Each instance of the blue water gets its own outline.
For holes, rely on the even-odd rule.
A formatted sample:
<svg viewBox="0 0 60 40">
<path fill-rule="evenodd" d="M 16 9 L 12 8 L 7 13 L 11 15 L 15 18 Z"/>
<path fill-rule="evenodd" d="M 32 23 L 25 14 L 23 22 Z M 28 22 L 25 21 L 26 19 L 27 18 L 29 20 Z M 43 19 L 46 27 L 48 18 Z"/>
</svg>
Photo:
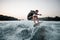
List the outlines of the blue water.
<svg viewBox="0 0 60 40">
<path fill-rule="evenodd" d="M 58 21 L 39 21 L 41 22 L 38 26 L 34 27 L 32 26 L 34 25 L 33 21 L 30 21 L 24 20 L 22 21 L 0 21 L 0 40 L 60 40 L 60 21 L 56 22 Z"/>
</svg>

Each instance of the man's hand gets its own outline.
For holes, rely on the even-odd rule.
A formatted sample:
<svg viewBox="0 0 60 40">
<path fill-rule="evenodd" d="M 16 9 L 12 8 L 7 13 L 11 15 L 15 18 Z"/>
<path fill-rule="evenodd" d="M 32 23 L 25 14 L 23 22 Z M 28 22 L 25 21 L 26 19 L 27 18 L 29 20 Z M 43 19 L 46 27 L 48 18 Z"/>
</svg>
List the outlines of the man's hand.
<svg viewBox="0 0 60 40">
<path fill-rule="evenodd" d="M 43 14 L 38 14 L 41 16 Z"/>
</svg>

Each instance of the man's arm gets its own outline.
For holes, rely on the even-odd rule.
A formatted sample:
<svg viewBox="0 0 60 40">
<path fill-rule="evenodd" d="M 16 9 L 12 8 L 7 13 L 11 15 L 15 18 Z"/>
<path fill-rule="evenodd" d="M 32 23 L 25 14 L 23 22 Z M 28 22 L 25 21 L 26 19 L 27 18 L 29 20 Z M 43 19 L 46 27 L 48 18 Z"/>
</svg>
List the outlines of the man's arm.
<svg viewBox="0 0 60 40">
<path fill-rule="evenodd" d="M 41 16 L 43 14 L 36 14 Z"/>
</svg>

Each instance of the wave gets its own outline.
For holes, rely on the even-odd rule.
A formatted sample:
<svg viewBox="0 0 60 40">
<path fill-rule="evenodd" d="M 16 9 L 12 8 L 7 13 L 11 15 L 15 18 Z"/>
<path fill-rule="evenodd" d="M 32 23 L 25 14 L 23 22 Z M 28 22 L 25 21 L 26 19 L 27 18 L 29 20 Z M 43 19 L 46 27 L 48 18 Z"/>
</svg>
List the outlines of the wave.
<svg viewBox="0 0 60 40">
<path fill-rule="evenodd" d="M 60 40 L 59 36 L 60 38 L 60 22 L 54 22 L 50 21 L 52 22 L 46 21 L 40 21 L 43 22 L 39 25 L 35 27 L 32 26 L 34 25 L 33 21 L 13 21 L 9 22 L 11 21 L 5 21 L 7 22 L 2 22 L 4 23 L 0 22 L 0 40 Z"/>
</svg>

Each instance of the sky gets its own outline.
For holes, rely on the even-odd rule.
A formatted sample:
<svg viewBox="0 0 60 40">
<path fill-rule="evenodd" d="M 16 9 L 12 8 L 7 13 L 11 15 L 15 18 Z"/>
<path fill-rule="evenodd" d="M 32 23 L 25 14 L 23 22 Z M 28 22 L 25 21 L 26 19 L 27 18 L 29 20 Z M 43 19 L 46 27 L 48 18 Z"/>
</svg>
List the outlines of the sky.
<svg viewBox="0 0 60 40">
<path fill-rule="evenodd" d="M 43 15 L 38 17 L 45 17 L 49 16 L 52 17 L 56 16 L 60 16 L 60 0 L 0 0 L 0 16 L 1 14 L 5 15 L 15 17 L 19 19 L 27 19 L 27 16 L 31 9 L 32 10 L 39 10 L 39 14 L 41 14 Z"/>
</svg>

